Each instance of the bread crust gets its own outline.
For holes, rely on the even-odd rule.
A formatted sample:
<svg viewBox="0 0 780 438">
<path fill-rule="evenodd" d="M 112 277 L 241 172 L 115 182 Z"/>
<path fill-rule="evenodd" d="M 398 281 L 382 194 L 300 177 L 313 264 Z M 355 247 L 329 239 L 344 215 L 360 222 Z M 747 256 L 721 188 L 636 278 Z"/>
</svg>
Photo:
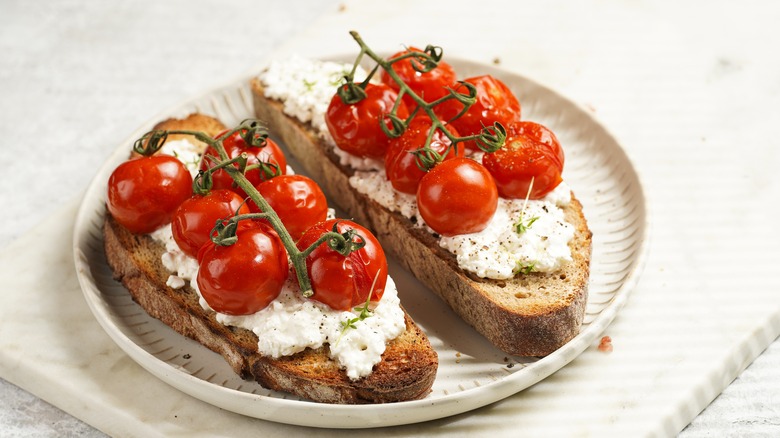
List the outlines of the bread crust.
<svg viewBox="0 0 780 438">
<path fill-rule="evenodd" d="M 206 311 L 200 306 L 198 294 L 188 285 L 176 290 L 166 285 L 170 272 L 162 265 L 161 258 L 165 250 L 164 245 L 147 235 L 134 235 L 107 213 L 103 228 L 105 254 L 114 278 L 125 286 L 134 300 L 151 315 L 181 334 L 197 341 L 211 350 L 222 355 L 234 371 L 243 378 L 255 380 L 267 388 L 291 393 L 317 402 L 349 404 L 384 403 L 423 398 L 431 391 L 438 366 L 438 357 L 420 327 L 405 313 L 406 330 L 395 339 L 389 342 L 381 360 L 370 375 L 353 381 L 328 355 L 327 345 L 316 350 L 308 349 L 294 355 L 276 359 L 259 354 L 257 350 L 258 338 L 251 330 L 226 326 L 218 322 L 213 311 Z M 198 129 L 203 122 L 212 127 L 214 119 L 199 115 L 187 119 L 190 123 L 179 120 L 169 120 L 157 125 L 163 129 Z"/>
<path fill-rule="evenodd" d="M 353 189 L 348 181 L 355 171 L 342 165 L 330 146 L 319 138 L 309 126 L 283 113 L 283 103 L 265 98 L 262 82 L 254 77 L 251 84 L 256 117 L 266 123 L 270 130 L 280 137 L 290 151 L 335 203 L 361 224 L 372 229 L 386 250 L 443 300 L 464 320 L 502 351 L 519 356 L 545 356 L 559 348 L 578 334 L 583 319 L 587 297 L 592 238 L 579 201 L 574 196 L 565 211 L 566 220 L 575 227 L 575 237 L 569 244 L 574 260 L 558 272 L 521 275 L 509 280 L 494 280 L 477 278 L 459 268 L 455 256 L 439 246 L 436 238 L 424 230 L 414 227 L 411 221 L 398 213 L 389 211 L 368 196 Z"/>
</svg>

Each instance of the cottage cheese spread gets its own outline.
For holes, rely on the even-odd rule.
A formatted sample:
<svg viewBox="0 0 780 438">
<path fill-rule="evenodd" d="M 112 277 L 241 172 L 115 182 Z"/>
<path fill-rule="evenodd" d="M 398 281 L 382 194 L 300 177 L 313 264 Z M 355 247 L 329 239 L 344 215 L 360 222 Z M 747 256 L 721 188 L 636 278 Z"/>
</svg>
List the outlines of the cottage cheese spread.
<svg viewBox="0 0 780 438">
<path fill-rule="evenodd" d="M 500 199 L 497 211 L 487 228 L 479 233 L 439 238 L 439 245 L 455 255 L 461 268 L 484 278 L 501 279 L 513 278 L 519 271 L 554 272 L 573 259 L 568 243 L 574 236 L 574 227 L 565 221 L 563 210 L 571 201 L 571 192 L 566 183 L 562 183 L 542 200 L 529 201 Z M 324 122 L 325 112 L 339 82 L 331 83 L 323 79 L 316 81 L 316 88 L 302 85 L 309 77 L 328 78 L 338 71 L 349 71 L 351 66 L 304 59 L 296 57 L 288 61 L 274 63 L 259 78 L 264 83 L 266 97 L 284 102 L 286 113 L 305 123 L 309 122 L 320 137 L 333 146 L 333 141 Z M 358 191 L 369 196 L 383 206 L 408 218 L 418 227 L 428 228 L 418 213 L 415 196 L 396 191 L 388 181 L 382 161 L 360 158 L 334 147 L 342 166 L 348 166 L 357 171 L 349 179 L 350 185 Z M 516 224 L 523 218 L 538 218 L 522 233 L 516 232 Z M 481 162 L 482 152 L 477 152 L 470 157 Z M 305 109 L 300 109 L 305 102 Z"/>
<path fill-rule="evenodd" d="M 330 357 L 345 369 L 349 378 L 356 379 L 370 374 L 374 365 L 380 362 L 387 343 L 405 331 L 405 318 L 393 279 L 388 277 L 383 297 L 372 310 L 371 316 L 355 323 L 354 327 L 342 332 L 341 323 L 357 317 L 357 313 L 350 311 L 336 311 L 320 303 L 302 297 L 295 276 L 292 272 L 281 293 L 268 307 L 252 315 L 236 316 L 216 313 L 217 321 L 226 325 L 240 327 L 253 331 L 259 338 L 258 353 L 275 358 L 294 354 L 309 348 L 317 348 L 329 343 Z M 173 237 L 170 223 L 149 234 L 153 239 L 165 245 L 165 251 L 161 258 L 163 265 L 171 272 L 166 285 L 175 289 L 183 287 L 189 282 L 192 288 L 200 295 L 196 280 L 198 269 L 197 260 L 183 253 Z M 175 147 L 169 150 L 171 155 L 181 158 L 182 154 Z M 205 310 L 212 310 L 201 296 L 200 303 Z M 329 216 L 334 215 L 331 208 Z"/>
<path fill-rule="evenodd" d="M 542 200 L 511 200 L 500 198 L 497 210 L 487 227 L 481 232 L 448 237 L 439 236 L 439 245 L 454 254 L 460 267 L 483 278 L 502 279 L 511 278 L 519 271 L 528 269 L 537 272 L 554 272 L 573 259 L 568 243 L 574 236 L 574 227 L 565 221 L 562 208 L 569 204 L 571 197 L 570 188 L 563 182 Z M 381 205 L 408 218 L 418 227 L 423 227 L 432 232 L 425 224 L 418 212 L 415 196 L 395 191 L 383 172 L 358 172 L 349 179 L 350 185 L 359 192 L 370 196 Z M 525 219 L 538 218 L 522 233 L 516 232 L 516 225 L 521 217 Z"/>
<path fill-rule="evenodd" d="M 293 56 L 283 62 L 275 61 L 270 63 L 267 69 L 262 72 L 259 78 L 265 85 L 266 96 L 284 103 L 284 112 L 304 123 L 310 123 L 318 133 L 328 140 L 332 142 L 324 117 L 330 102 L 338 86 L 343 83 L 344 76 L 350 73 L 353 64 L 346 64 L 330 62 L 313 61 L 297 56 Z M 355 74 L 355 80 L 361 81 L 367 76 L 363 68 L 358 68 Z"/>
</svg>

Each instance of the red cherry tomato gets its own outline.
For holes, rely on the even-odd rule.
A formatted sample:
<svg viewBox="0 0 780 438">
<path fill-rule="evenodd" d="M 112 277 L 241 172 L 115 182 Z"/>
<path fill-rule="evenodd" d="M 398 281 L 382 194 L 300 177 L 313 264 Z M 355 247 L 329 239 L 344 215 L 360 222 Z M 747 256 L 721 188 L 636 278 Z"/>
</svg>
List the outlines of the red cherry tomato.
<svg viewBox="0 0 780 438">
<path fill-rule="evenodd" d="M 174 212 L 182 202 L 192 195 L 192 177 L 184 165 L 176 158 L 164 155 L 157 155 L 150 157 L 137 157 L 120 164 L 109 177 L 107 196 L 107 207 L 114 218 L 132 233 L 139 234 L 148 233 L 170 222 Z"/>
<path fill-rule="evenodd" d="M 438 64 L 437 67 L 426 73 L 422 73 L 415 70 L 412 63 L 420 63 L 412 58 L 408 58 L 402 61 L 394 62 L 392 68 L 405 83 L 419 96 L 426 102 L 432 102 L 448 94 L 448 92 L 445 87 L 450 86 L 456 81 L 456 75 L 454 69 L 447 63 L 441 60 Z M 399 86 L 390 76 L 386 71 L 382 70 L 380 80 L 398 92 Z M 408 50 L 402 51 L 394 54 L 391 59 L 411 52 L 422 52 L 422 50 L 411 46 Z M 407 96 L 402 98 L 410 109 L 416 108 L 417 104 L 414 100 Z"/>
<path fill-rule="evenodd" d="M 417 201 L 420 214 L 428 226 L 441 235 L 448 236 L 479 232 L 486 227 L 497 209 L 498 195 L 496 186 L 490 174 L 483 166 L 471 159 L 459 157 L 442 162 L 432 169 L 421 179 L 417 193 Z"/>
<path fill-rule="evenodd" d="M 349 310 L 366 302 L 371 294 L 371 301 L 381 300 L 386 285 L 388 269 L 385 254 L 376 238 L 365 228 L 351 221 L 334 219 L 319 223 L 308 229 L 297 243 L 299 250 L 304 250 L 314 243 L 325 232 L 332 231 L 335 223 L 340 234 L 353 228 L 365 242 L 365 246 L 351 253 L 345 257 L 329 247 L 327 242 L 321 244 L 309 254 L 306 260 L 307 270 L 314 294 L 311 298 L 337 310 Z M 357 236 L 352 239 L 357 242 Z"/>
<path fill-rule="evenodd" d="M 475 86 L 477 90 L 476 101 L 467 112 L 457 119 L 452 120 L 465 106 L 453 98 L 437 106 L 434 110 L 443 120 L 448 121 L 457 128 L 462 136 L 478 135 L 484 126 L 492 126 L 496 121 L 505 126 L 520 119 L 521 113 L 521 106 L 517 98 L 503 82 L 489 75 L 485 75 L 466 79 L 465 81 Z M 464 94 L 467 90 L 465 86 L 457 84 L 452 86 L 454 90 Z M 466 142 L 466 147 L 472 149 L 478 149 L 475 141 Z"/>
<path fill-rule="evenodd" d="M 562 151 L 556 140 L 551 143 L 545 143 L 532 136 L 536 133 L 547 131 L 530 129 L 521 134 L 517 134 L 508 138 L 504 146 L 496 152 L 484 155 L 482 160 L 483 164 L 493 176 L 501 196 L 505 198 L 523 199 L 527 196 L 531 199 L 540 199 L 555 188 L 562 180 L 561 174 L 563 169 Z"/>
<path fill-rule="evenodd" d="M 368 84 L 366 88 L 366 98 L 355 104 L 346 105 L 336 93 L 331 100 L 324 119 L 337 146 L 348 153 L 361 157 L 382 158 L 389 142 L 389 137 L 385 134 L 380 125 L 383 121 L 383 116 L 390 113 L 397 99 L 397 93 L 385 84 Z M 396 113 L 401 119 L 405 119 L 409 114 L 405 104 L 401 102 Z"/>
<path fill-rule="evenodd" d="M 195 195 L 184 201 L 174 213 L 172 221 L 172 233 L 175 241 L 183 252 L 192 257 L 196 257 L 201 247 L 210 240 L 211 232 L 218 220 L 228 218 L 236 214 L 249 214 L 250 210 L 241 197 L 231 190 L 211 190 L 206 196 Z"/>
<path fill-rule="evenodd" d="M 328 207 L 326 198 L 319 186 L 311 179 L 302 175 L 282 175 L 260 183 L 256 188 L 279 217 L 294 240 L 298 240 L 308 228 L 326 219 Z M 259 208 L 252 202 L 249 203 L 253 212 L 260 212 Z"/>
<path fill-rule="evenodd" d="M 410 194 L 416 194 L 419 181 L 426 173 L 417 166 L 417 155 L 410 153 L 423 147 L 426 140 L 432 124 L 429 118 L 417 116 L 412 122 L 402 136 L 391 140 L 385 158 L 386 173 L 393 187 L 398 191 Z M 441 131 L 436 129 L 430 145 L 432 149 L 441 154 L 453 143 Z M 456 156 L 464 156 L 462 144 L 458 144 L 452 148 L 443 159 L 450 159 Z M 460 134 L 449 125 L 448 129 L 455 137 Z"/>
<path fill-rule="evenodd" d="M 257 223 L 251 227 L 239 227 L 237 232 L 238 242 L 228 246 L 219 246 L 211 242 L 205 244 L 199 255 L 199 270 L 197 276 L 197 284 L 201 294 L 211 308 L 218 312 L 231 315 L 245 315 L 252 314 L 267 307 L 280 293 L 289 274 L 287 254 L 279 237 L 272 228 L 263 224 Z"/>
<path fill-rule="evenodd" d="M 287 163 L 285 155 L 278 145 L 269 138 L 263 147 L 250 147 L 237 132 L 223 140 L 223 145 L 229 158 L 234 158 L 245 152 L 248 156 L 247 165 L 262 163 L 269 163 L 278 166 L 281 175 L 286 173 Z M 235 185 L 234 181 L 226 170 L 218 170 L 212 173 L 213 189 L 226 189 L 235 191 L 243 200 L 247 197 L 246 193 Z M 256 185 L 270 178 L 258 169 L 246 171 L 245 175 L 252 185 Z M 203 158 L 199 169 L 205 170 L 214 165 L 210 160 Z M 218 157 L 217 151 L 212 147 L 208 147 L 204 155 Z"/>
</svg>

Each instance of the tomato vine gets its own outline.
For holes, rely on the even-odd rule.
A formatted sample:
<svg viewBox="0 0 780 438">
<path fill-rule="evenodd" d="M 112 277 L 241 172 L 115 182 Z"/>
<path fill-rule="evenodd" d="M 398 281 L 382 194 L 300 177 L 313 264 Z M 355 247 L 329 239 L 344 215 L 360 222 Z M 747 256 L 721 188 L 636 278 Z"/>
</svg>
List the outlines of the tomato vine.
<svg viewBox="0 0 780 438">
<path fill-rule="evenodd" d="M 448 94 L 431 102 L 426 101 L 406 84 L 392 67 L 395 63 L 409 59 L 414 70 L 420 73 L 427 73 L 437 67 L 443 56 L 443 51 L 441 47 L 429 45 L 422 51 L 410 51 L 389 59 L 385 59 L 374 52 L 356 31 L 349 32 L 361 49 L 355 60 L 351 72 L 345 76 L 346 83 L 340 87 L 338 92 L 344 104 L 353 104 L 365 98 L 365 88 L 378 68 L 382 68 L 399 87 L 397 102 L 401 102 L 405 95 L 418 105 L 405 120 L 397 115 L 398 103 L 380 122 L 381 128 L 389 138 L 397 138 L 403 134 L 413 119 L 422 111 L 432 122 L 430 129 L 423 147 L 413 153 L 418 157 L 418 165 L 425 171 L 438 163 L 459 143 L 473 140 L 481 150 L 491 153 L 503 147 L 507 137 L 506 129 L 501 123 L 497 122 L 490 126 L 484 126 L 478 134 L 460 137 L 447 128 L 447 122 L 457 119 L 467 112 L 476 101 L 477 90 L 475 86 L 465 81 L 457 82 L 467 89 L 467 93 L 460 93 L 447 86 Z M 448 121 L 442 121 L 434 111 L 435 107 L 449 100 L 456 100 L 464 105 L 463 109 Z M 354 76 L 365 55 L 377 63 L 366 79 L 359 84 L 355 84 Z M 451 145 L 442 153 L 430 147 L 437 129 L 450 139 Z"/>
</svg>

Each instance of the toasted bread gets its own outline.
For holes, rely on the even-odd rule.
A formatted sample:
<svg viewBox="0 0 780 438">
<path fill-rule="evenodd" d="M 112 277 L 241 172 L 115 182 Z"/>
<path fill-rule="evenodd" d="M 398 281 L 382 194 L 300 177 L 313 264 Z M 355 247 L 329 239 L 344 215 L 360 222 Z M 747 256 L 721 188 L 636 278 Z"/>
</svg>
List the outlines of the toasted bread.
<svg viewBox="0 0 780 438">
<path fill-rule="evenodd" d="M 151 315 L 181 334 L 191 338 L 223 356 L 235 372 L 245 379 L 253 379 L 269 389 L 287 392 L 316 402 L 351 404 L 392 402 L 423 398 L 429 393 L 436 374 L 438 359 L 426 336 L 406 313 L 405 318 L 405 330 L 400 336 L 389 342 L 381 360 L 368 376 L 353 381 L 329 356 L 327 345 L 315 350 L 309 348 L 297 354 L 276 359 L 258 354 L 258 337 L 250 330 L 226 326 L 218 322 L 213 311 L 206 311 L 200 306 L 198 293 L 188 285 L 178 289 L 171 288 L 166 283 L 170 274 L 160 261 L 166 247 L 148 235 L 133 235 L 108 213 L 103 227 L 105 252 L 114 277 L 126 287 L 135 301 Z M 198 115 L 182 120 L 171 120 L 158 124 L 158 128 L 199 130 L 215 126 L 212 119 Z"/>
<path fill-rule="evenodd" d="M 342 165 L 332 146 L 318 137 L 311 127 L 284 113 L 283 102 L 266 98 L 262 81 L 254 77 L 251 82 L 256 117 L 264 122 L 281 139 L 310 175 L 318 181 L 334 203 L 359 222 L 372 229 L 386 250 L 397 258 L 407 269 L 441 298 L 465 321 L 500 349 L 510 354 L 522 356 L 544 356 L 550 354 L 578 334 L 584 316 L 589 278 L 592 234 L 587 225 L 580 202 L 574 196 L 565 211 L 565 220 L 575 227 L 575 235 L 569 244 L 573 260 L 558 272 L 521 274 L 509 280 L 494 280 L 479 278 L 460 269 L 454 255 L 439 246 L 436 237 L 420 228 L 399 213 L 389 211 L 368 196 L 358 192 L 350 186 L 349 179 L 354 173 L 352 169 Z"/>
</svg>

